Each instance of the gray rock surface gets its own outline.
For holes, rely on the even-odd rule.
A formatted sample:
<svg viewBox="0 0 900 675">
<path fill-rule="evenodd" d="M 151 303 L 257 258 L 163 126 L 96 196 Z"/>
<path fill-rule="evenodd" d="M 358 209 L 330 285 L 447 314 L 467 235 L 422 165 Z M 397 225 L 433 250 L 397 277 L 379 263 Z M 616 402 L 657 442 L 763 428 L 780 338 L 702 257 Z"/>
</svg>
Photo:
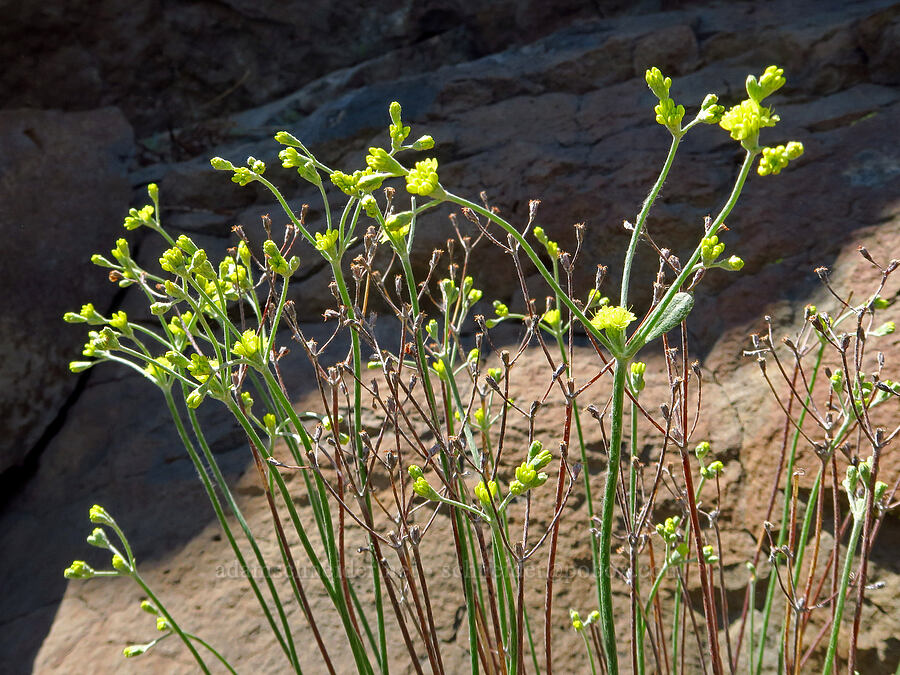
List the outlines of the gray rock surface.
<svg viewBox="0 0 900 675">
<path fill-rule="evenodd" d="M 102 312 L 106 312 L 115 294 L 115 287 L 84 265 L 92 253 L 109 248 L 120 232 L 120 223 L 132 193 L 126 170 L 134 149 L 131 126 L 118 109 L 108 108 L 95 111 L 75 113 L 32 110 L 0 111 L 0 230 L 5 238 L 3 270 L 5 311 L 0 315 L 0 340 L 6 356 L 0 362 L 0 463 L 0 473 L 22 462 L 57 416 L 79 380 L 68 372 L 67 364 L 79 355 L 84 333 L 61 324 L 62 314 L 90 301 Z"/>
</svg>

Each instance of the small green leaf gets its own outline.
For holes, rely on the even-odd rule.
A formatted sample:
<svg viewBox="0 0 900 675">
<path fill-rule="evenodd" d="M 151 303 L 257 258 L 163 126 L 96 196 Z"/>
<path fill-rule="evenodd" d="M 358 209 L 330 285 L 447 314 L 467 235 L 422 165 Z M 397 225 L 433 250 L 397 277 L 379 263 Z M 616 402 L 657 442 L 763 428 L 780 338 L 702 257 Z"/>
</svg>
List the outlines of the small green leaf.
<svg viewBox="0 0 900 675">
<path fill-rule="evenodd" d="M 669 305 L 648 334 L 646 338 L 646 343 L 652 342 L 674 328 L 686 318 L 692 309 L 694 304 L 694 299 L 691 293 L 684 292 L 676 293 Z"/>
</svg>

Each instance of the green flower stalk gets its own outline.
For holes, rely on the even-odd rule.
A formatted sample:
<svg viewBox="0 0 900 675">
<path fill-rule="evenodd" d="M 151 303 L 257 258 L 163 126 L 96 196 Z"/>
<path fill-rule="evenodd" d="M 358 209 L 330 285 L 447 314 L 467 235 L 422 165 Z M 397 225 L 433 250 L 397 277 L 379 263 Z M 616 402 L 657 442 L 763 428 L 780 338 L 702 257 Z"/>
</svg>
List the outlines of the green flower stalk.
<svg viewBox="0 0 900 675">
<path fill-rule="evenodd" d="M 141 602 L 140 609 L 155 616 L 157 630 L 167 634 L 149 643 L 127 646 L 122 653 L 127 658 L 140 656 L 168 635 L 177 634 L 191 653 L 201 670 L 208 675 L 210 670 L 194 645 L 195 641 L 213 654 L 231 673 L 236 672 L 224 657 L 207 643 L 201 639 L 184 631 L 149 587 L 139 573 L 131 547 L 123 532 L 105 509 L 98 505 L 93 505 L 89 512 L 90 521 L 95 524 L 107 526 L 115 532 L 121 544 L 122 550 L 112 543 L 102 527 L 95 528 L 86 540 L 92 546 L 106 549 L 112 553 L 111 564 L 114 571 L 96 571 L 83 561 L 74 561 L 64 572 L 64 577 L 71 580 L 104 577 L 127 576 L 134 580 L 150 599 Z"/>
</svg>

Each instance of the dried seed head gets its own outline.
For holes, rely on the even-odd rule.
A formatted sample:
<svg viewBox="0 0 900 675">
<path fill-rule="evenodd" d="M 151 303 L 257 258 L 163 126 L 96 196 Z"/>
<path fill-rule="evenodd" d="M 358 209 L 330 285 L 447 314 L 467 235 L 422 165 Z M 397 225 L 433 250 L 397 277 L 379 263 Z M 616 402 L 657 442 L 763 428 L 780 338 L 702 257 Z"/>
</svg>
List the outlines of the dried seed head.
<svg viewBox="0 0 900 675">
<path fill-rule="evenodd" d="M 866 247 L 859 245 L 858 250 L 859 254 L 866 260 L 880 269 L 880 266 L 874 261 Z"/>
<path fill-rule="evenodd" d="M 416 525 L 411 528 L 409 532 L 409 540 L 412 545 L 416 547 L 418 546 L 421 540 L 421 532 L 420 527 Z"/>
</svg>

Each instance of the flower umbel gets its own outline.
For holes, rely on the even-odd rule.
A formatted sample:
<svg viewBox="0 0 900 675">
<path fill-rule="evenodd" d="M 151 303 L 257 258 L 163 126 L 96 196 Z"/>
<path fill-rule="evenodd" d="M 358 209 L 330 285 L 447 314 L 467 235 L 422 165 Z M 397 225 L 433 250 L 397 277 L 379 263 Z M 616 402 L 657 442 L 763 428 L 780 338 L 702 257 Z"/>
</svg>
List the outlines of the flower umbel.
<svg viewBox="0 0 900 675">
<path fill-rule="evenodd" d="M 608 332 L 613 331 L 618 332 L 622 332 L 637 318 L 632 312 L 625 308 L 620 306 L 604 306 L 599 309 L 591 321 L 592 325 L 598 329 Z"/>
<path fill-rule="evenodd" d="M 407 191 L 413 194 L 424 196 L 432 194 L 438 187 L 439 181 L 437 172 L 438 160 L 434 158 L 431 158 L 416 162 L 414 169 L 406 175 Z"/>
</svg>

